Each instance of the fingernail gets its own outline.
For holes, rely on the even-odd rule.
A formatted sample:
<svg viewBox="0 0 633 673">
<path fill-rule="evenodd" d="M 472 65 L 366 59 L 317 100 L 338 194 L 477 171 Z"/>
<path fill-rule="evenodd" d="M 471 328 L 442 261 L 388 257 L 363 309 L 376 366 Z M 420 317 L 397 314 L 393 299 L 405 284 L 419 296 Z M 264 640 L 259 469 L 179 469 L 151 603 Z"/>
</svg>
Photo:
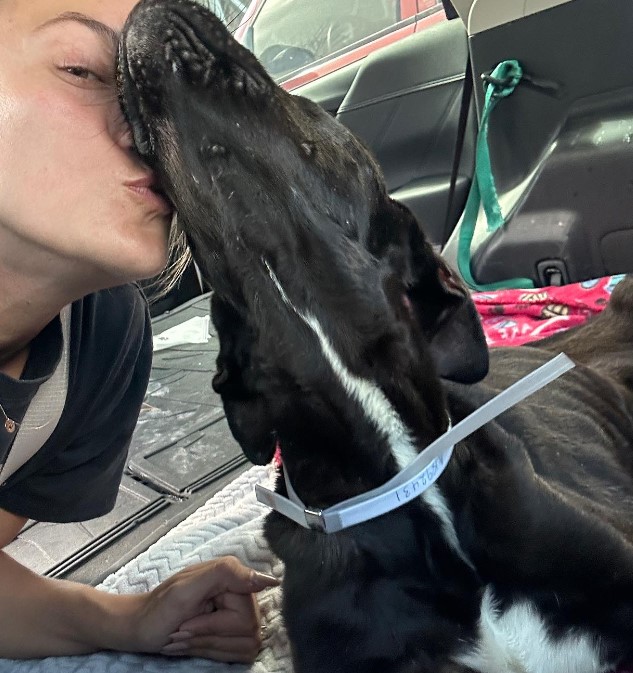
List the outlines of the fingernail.
<svg viewBox="0 0 633 673">
<path fill-rule="evenodd" d="M 178 631 L 173 633 L 168 637 L 174 642 L 178 641 L 182 641 L 190 639 L 194 635 L 188 631 Z"/>
<path fill-rule="evenodd" d="M 251 574 L 251 582 L 255 591 L 260 591 L 268 587 L 274 587 L 279 585 L 281 583 L 274 577 L 263 573 L 252 571 Z"/>
<path fill-rule="evenodd" d="M 161 652 L 168 653 L 180 652 L 189 649 L 189 644 L 185 642 L 174 642 L 167 645 L 162 648 Z"/>
</svg>

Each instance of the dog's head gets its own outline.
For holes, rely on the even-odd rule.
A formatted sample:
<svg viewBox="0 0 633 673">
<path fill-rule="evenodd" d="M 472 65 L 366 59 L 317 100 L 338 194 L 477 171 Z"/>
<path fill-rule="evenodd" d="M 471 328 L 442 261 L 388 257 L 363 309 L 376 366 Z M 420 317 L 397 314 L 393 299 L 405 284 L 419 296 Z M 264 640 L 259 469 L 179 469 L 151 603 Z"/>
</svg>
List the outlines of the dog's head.
<svg viewBox="0 0 633 673">
<path fill-rule="evenodd" d="M 140 154 L 156 171 L 175 206 L 197 263 L 214 289 L 212 312 L 221 345 L 214 387 L 222 396 L 231 429 L 252 462 L 266 463 L 280 439 L 286 461 L 332 464 L 361 490 L 384 479 L 410 447 L 418 450 L 447 427 L 447 419 L 439 377 L 465 382 L 478 381 L 487 372 L 487 350 L 478 318 L 466 290 L 431 248 L 409 210 L 389 198 L 378 166 L 364 146 L 344 127 L 310 100 L 290 95 L 275 84 L 250 52 L 238 44 L 215 16 L 189 0 L 143 0 L 132 13 L 125 28 L 120 48 L 119 81 L 122 101 Z"/>
</svg>

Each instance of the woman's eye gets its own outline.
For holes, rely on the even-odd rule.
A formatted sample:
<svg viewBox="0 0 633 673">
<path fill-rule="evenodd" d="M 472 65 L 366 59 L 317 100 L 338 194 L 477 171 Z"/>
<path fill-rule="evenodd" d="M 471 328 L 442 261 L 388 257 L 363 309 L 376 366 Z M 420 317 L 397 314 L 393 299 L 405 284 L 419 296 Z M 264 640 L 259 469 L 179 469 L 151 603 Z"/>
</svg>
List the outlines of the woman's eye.
<svg viewBox="0 0 633 673">
<path fill-rule="evenodd" d="M 100 82 L 103 81 L 101 77 L 88 69 L 84 67 L 80 66 L 65 66 L 63 70 L 74 77 L 85 80 L 90 81 L 96 81 Z"/>
</svg>

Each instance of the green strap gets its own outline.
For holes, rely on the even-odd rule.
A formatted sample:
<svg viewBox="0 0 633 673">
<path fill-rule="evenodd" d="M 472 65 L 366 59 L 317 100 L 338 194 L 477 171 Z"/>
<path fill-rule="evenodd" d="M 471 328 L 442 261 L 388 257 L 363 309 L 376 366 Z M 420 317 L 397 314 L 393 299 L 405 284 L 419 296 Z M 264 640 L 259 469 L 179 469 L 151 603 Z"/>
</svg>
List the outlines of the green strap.
<svg viewBox="0 0 633 673">
<path fill-rule="evenodd" d="M 466 283 L 475 290 L 488 290 L 534 288 L 534 284 L 530 278 L 515 278 L 488 284 L 479 284 L 473 279 L 470 262 L 471 246 L 480 206 L 482 202 L 488 225 L 488 231 L 492 232 L 503 226 L 505 222 L 499 203 L 498 196 L 492 170 L 488 145 L 488 130 L 490 114 L 500 100 L 512 94 L 523 75 L 522 69 L 517 60 L 509 60 L 501 63 L 496 67 L 488 79 L 489 83 L 487 87 L 479 134 L 477 139 L 475 169 L 472 186 L 466 204 L 458 241 L 458 268 Z"/>
</svg>

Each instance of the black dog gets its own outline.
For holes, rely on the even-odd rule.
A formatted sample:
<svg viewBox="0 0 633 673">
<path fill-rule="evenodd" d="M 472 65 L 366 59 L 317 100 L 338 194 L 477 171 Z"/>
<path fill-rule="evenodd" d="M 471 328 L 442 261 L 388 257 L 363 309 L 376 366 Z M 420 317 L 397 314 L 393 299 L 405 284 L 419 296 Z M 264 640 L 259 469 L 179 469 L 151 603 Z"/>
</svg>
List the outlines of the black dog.
<svg viewBox="0 0 633 673">
<path fill-rule="evenodd" d="M 214 288 L 213 317 L 222 344 L 213 386 L 222 396 L 232 432 L 254 463 L 268 463 L 279 441 L 286 470 L 300 498 L 311 507 L 324 508 L 383 484 L 436 437 L 506 387 L 564 349 L 578 364 L 571 372 L 461 442 L 436 485 L 398 510 L 332 535 L 303 528 L 274 512 L 268 517 L 265 532 L 273 551 L 285 561 L 283 610 L 298 673 L 432 673 L 476 670 L 485 673 L 596 673 L 633 659 L 633 282 L 621 282 L 604 314 L 584 327 L 532 347 L 492 351 L 487 379 L 488 355 L 476 313 L 466 291 L 429 246 L 410 212 L 389 198 L 377 164 L 358 140 L 316 105 L 279 89 L 250 53 L 235 42 L 216 17 L 187 0 L 144 0 L 131 15 L 121 43 L 119 80 L 122 100 L 140 153 L 156 171 L 175 206 L 197 262 Z"/>
</svg>

